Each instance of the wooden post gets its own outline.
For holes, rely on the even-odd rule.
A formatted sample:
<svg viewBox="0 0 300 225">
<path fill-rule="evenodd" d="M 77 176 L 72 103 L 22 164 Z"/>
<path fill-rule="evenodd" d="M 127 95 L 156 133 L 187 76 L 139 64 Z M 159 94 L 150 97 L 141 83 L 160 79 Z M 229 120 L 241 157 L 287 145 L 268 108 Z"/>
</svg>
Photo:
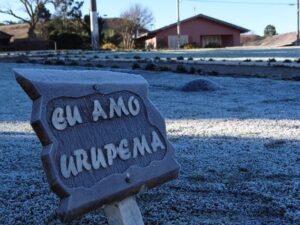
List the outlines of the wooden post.
<svg viewBox="0 0 300 225">
<path fill-rule="evenodd" d="M 129 197 L 119 202 L 116 202 L 109 205 L 104 208 L 105 213 L 108 220 L 109 225 L 144 225 L 144 224 L 141 213 L 136 201 L 135 197 Z"/>
</svg>

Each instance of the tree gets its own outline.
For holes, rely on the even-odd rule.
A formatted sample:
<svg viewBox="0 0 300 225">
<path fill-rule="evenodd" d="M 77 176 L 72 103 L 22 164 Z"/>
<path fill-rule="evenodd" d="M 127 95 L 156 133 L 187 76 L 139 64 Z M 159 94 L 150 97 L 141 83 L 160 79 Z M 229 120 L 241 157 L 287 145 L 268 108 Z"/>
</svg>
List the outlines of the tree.
<svg viewBox="0 0 300 225">
<path fill-rule="evenodd" d="M 149 8 L 143 6 L 139 4 L 134 4 L 136 5 L 133 5 L 128 9 L 121 13 L 120 17 L 124 20 L 122 20 L 122 25 L 123 29 L 122 29 L 121 33 L 123 37 L 123 42 L 122 44 L 124 48 L 133 48 L 134 44 L 134 38 L 138 36 L 139 35 L 139 31 L 147 29 L 150 25 L 151 24 L 153 23 L 154 19 L 153 15 Z"/>
<path fill-rule="evenodd" d="M 275 26 L 271 25 L 268 25 L 264 30 L 264 35 L 265 37 L 269 37 L 272 36 L 277 35 L 276 29 Z"/>
<path fill-rule="evenodd" d="M 1 13 L 13 16 L 14 18 L 18 19 L 23 22 L 28 24 L 29 26 L 28 34 L 28 38 L 34 38 L 35 36 L 35 31 L 37 24 L 41 18 L 41 17 L 48 16 L 49 11 L 46 12 L 45 7 L 48 3 L 51 3 L 51 0 L 17 0 L 26 14 L 26 17 L 21 17 L 17 11 L 10 8 L 4 9 L 0 9 L 0 13 Z M 43 10 L 43 12 L 40 11 Z"/>
</svg>

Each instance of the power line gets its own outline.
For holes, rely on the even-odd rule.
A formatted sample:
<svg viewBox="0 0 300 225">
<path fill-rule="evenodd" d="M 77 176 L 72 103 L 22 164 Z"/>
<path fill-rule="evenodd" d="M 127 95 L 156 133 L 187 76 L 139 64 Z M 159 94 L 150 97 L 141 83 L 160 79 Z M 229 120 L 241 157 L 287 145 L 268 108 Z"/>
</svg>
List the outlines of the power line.
<svg viewBox="0 0 300 225">
<path fill-rule="evenodd" d="M 289 2 L 291 3 L 277 2 L 265 2 L 241 1 L 234 1 L 228 0 L 230 1 L 222 0 L 181 0 L 184 1 L 188 1 L 200 3 L 213 3 L 230 4 L 236 4 L 259 5 L 265 5 L 282 6 L 295 6 L 296 4 L 297 3 Z"/>
</svg>

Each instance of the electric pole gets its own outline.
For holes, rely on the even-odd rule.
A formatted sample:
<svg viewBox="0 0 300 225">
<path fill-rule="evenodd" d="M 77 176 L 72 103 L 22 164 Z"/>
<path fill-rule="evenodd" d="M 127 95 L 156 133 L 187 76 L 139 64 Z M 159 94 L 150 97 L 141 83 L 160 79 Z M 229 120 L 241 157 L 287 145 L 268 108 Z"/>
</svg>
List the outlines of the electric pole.
<svg viewBox="0 0 300 225">
<path fill-rule="evenodd" d="M 97 9 L 96 0 L 90 0 L 90 19 L 91 37 L 91 42 L 92 48 L 93 50 L 97 50 L 99 47 L 99 31 L 98 18 Z"/>
<path fill-rule="evenodd" d="M 297 0 L 297 45 L 300 45 L 299 40 L 300 36 L 299 31 L 299 9 L 300 11 L 299 4 L 299 0 Z"/>
<path fill-rule="evenodd" d="M 181 40 L 180 27 L 180 4 L 179 0 L 177 0 L 177 46 L 179 50 L 181 46 L 181 42 L 180 38 Z"/>
</svg>

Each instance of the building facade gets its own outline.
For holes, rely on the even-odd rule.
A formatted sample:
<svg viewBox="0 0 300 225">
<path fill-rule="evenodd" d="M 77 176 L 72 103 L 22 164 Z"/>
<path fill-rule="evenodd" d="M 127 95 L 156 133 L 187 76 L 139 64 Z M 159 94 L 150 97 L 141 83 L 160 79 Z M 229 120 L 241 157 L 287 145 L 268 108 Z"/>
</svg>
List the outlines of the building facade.
<svg viewBox="0 0 300 225">
<path fill-rule="evenodd" d="M 210 47 L 227 47 L 240 46 L 240 34 L 243 33 L 248 32 L 249 30 L 208 16 L 201 14 L 192 17 L 181 21 L 180 26 L 181 33 L 180 40 L 180 44 L 183 45 L 190 43 L 196 46 L 201 48 Z M 175 23 L 170 25 L 147 33 L 141 36 L 137 40 L 140 42 L 145 42 L 146 46 L 154 48 L 167 48 L 174 49 L 178 47 L 177 40 L 178 40 L 177 33 L 177 23 Z"/>
</svg>

